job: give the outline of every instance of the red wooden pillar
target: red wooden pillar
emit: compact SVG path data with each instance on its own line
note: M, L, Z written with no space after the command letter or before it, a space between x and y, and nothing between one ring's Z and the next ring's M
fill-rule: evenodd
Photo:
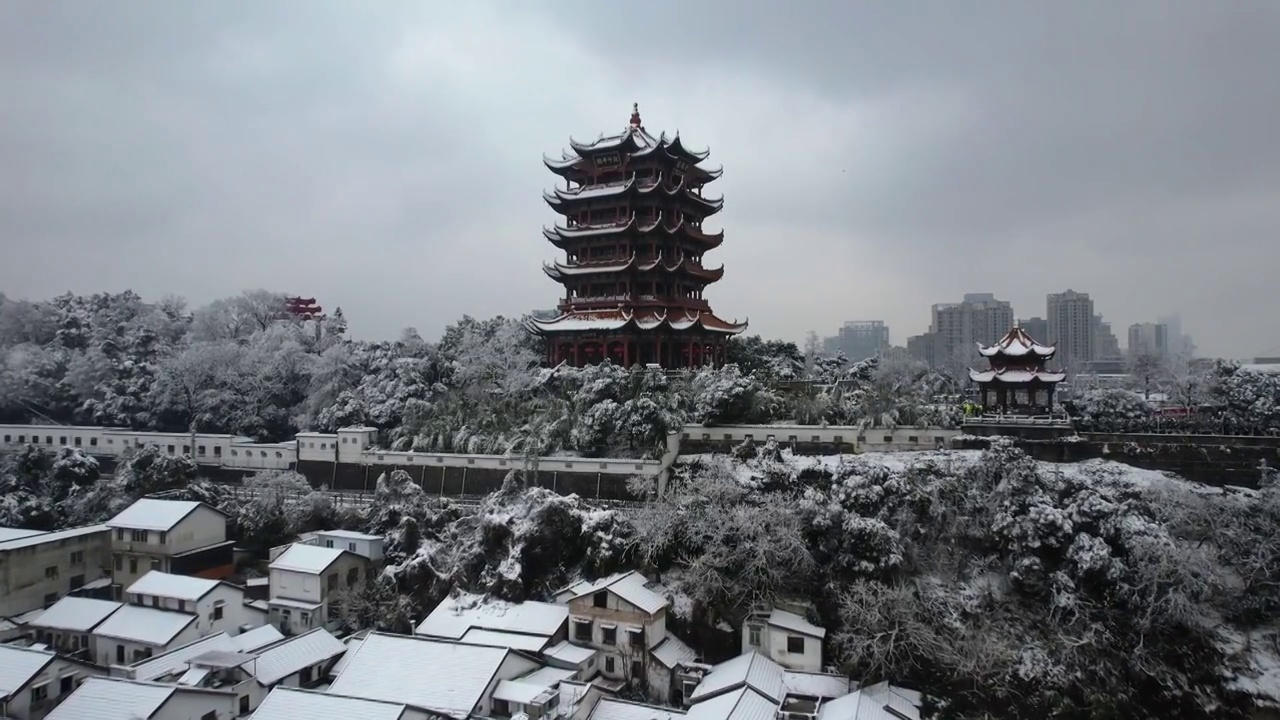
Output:
M622 364L625 369L630 367L630 340L623 340L623 351L622 356L623 360Z

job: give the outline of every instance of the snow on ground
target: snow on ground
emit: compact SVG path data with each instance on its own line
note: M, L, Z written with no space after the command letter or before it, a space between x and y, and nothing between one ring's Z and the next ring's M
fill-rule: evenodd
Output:
M1238 665L1238 671L1230 675L1228 685L1255 698L1261 706L1280 708L1280 636L1270 630L1256 631L1247 635L1243 632L1218 623L1219 648L1229 656Z

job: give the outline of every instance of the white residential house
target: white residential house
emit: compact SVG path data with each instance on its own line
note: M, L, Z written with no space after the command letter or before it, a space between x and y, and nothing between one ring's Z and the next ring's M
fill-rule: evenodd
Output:
M823 643L826 633L825 629L810 623L805 617L807 609L801 605L756 610L749 615L742 629L742 653L758 652L787 668L801 671L818 672L823 669Z
M666 630L666 613L669 603L665 597L652 589L644 576L633 571L615 575L591 582L579 582L557 592L556 599L569 607L569 641L575 644L588 646L598 651L597 666L604 678L638 684L667 702L672 697L675 665L693 661L698 654Z
M283 687L276 687L254 713L253 720L305 720L313 718L328 718L368 720L427 720L431 717L427 712L409 707L402 703L388 702L343 696L327 692L319 692Z
M197 639L202 635L197 626L196 614L128 604L123 605L95 628L90 639L91 650L98 663L105 666L130 664L163 653Z
M49 607L69 592L109 576L111 564L109 532L105 524L50 532L45 532L0 528L0 617L13 617L33 610Z
M509 649L457 643L412 636L397 635L375 632L370 634L341 661L341 669L328 692L347 696L396 703L458 720L474 717L491 717L494 710L494 694L501 682L527 676L541 668L539 663L526 655Z
M246 636L230 637L223 633L204 638L126 669L129 679L176 684L185 687L219 690L236 694L237 714L244 716L256 709L273 687L313 687L329 677L332 667L347 650L346 645L323 629L317 629L297 636L281 639L269 645L250 650L235 641Z
M337 631L341 623L341 616L332 610L340 592L347 588L358 586L366 579L370 570L370 560L344 549L320 547L301 543L294 543L269 564L270 596L268 603L271 623L287 635L301 633L319 627Z
M141 682L111 678L96 677L88 680L48 716L49 720L222 720L237 717L237 700L233 692L191 688L178 685Z
M98 659L92 654L91 636L99 626L121 607L121 603L91 598L64 597L32 620L28 626L37 642L42 643L59 652L92 660Z
M372 563L378 563L382 561L384 554L384 540L381 536L345 530L321 530L310 534L313 536L309 542L322 547L343 549L369 559Z
M196 629L201 636L223 631L234 634L263 625L266 621L266 613L245 604L245 589L224 581L151 571L125 589L125 599L129 604L196 614Z
M45 717L56 705L74 692L77 687L89 677L102 674L103 670L92 665L60 656L53 652L0 644L0 717L18 720L39 720Z
M111 530L114 583L122 588L127 588L148 572L155 570L173 574L220 578L229 576L233 569L232 542L227 539L225 514L200 502L142 498L105 523Z
M499 646L534 653L540 653L566 639L569 610L565 605L527 601L520 603L513 603L458 591L445 599L415 628L415 634L469 644Z

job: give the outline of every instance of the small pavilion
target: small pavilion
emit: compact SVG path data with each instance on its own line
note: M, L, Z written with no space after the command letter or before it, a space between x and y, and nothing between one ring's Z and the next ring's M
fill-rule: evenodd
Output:
M1032 338L1019 326L1014 326L997 344L978 347L979 353L988 360L990 367L984 371L969 370L970 379L980 386L981 403L984 414L1042 415L1051 413L1054 406L1053 398L1056 385L1065 379L1065 373L1046 370L1045 365L1055 355L1056 347L1043 345Z

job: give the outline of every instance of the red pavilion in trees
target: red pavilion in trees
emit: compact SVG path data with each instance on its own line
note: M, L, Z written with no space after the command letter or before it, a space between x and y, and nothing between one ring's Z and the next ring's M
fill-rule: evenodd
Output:
M286 297L285 302L285 308L287 312L302 319L312 319L322 317L322 308L316 304L315 298L290 297Z
M980 386L982 404L984 412L1023 414L1047 414L1052 410L1055 385L1065 379L1065 373L1047 371L1044 366L1055 354L1057 348L1039 344L1020 327L1015 326L996 344L985 347L979 345L979 353L989 361L990 369L981 372L969 369L969 377Z
M675 368L723 363L729 338L744 331L748 323L727 322L714 315L704 295L706 288L721 278L724 269L703 267L703 254L721 245L723 232L705 232L704 220L722 209L723 199L704 197L704 186L721 176L721 169L710 170L698 166L710 152L686 149L679 136L652 135L644 128L636 106L624 131L589 143L570 142L573 151L556 160L543 157L547 167L565 180L565 187L543 195L546 201L565 221L543 230L545 238L565 253L565 261L543 266L546 274L566 288L555 318L530 320L530 329L545 339L548 363L579 366L608 360L625 366L640 363Z

